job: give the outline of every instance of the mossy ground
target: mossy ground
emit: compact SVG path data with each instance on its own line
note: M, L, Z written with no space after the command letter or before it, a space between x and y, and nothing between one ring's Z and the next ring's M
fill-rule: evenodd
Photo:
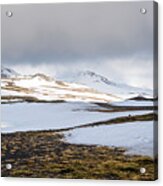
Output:
M125 150L124 148L112 148L101 146L96 146L78 145L66 143L64 140L64 137L62 133L51 131L39 131L35 132L20 132L8 134L2 134L2 177L44 177L50 178L91 179L113 179L120 180L118 179L141 180L155 180L157 177L156 162L152 158L145 156L130 156L124 154ZM8 170L5 168L8 163L12 164L12 169ZM146 168L146 173L142 174L140 172L141 167Z

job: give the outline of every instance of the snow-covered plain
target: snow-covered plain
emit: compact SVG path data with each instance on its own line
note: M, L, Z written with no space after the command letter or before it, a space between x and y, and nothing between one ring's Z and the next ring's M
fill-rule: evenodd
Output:
M3 125L2 132L8 132L23 131L36 130L61 129L81 125L94 122L107 120L113 118L123 116L145 114L150 112L148 111L138 111L116 112L111 113L103 112L91 112L86 109L90 109L97 108L96 104L81 102L66 102L64 103L23 103L9 104L5 104L1 105L2 115L2 124L5 123L5 125Z
M149 121L145 122L134 122L130 123L130 122L124 124L110 125L106 125L91 127L76 129L64 133L66 137L66 139L69 143L95 145L113 146L118 147L123 147L127 148L127 153L130 154L136 154L147 155L153 157L153 125L154 125L153 121Z

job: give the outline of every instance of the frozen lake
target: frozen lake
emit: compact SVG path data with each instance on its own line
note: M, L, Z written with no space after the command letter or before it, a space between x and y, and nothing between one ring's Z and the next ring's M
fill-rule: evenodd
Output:
M99 145L110 146L119 147L123 147L127 148L127 153L131 154L146 155L153 157L153 121L148 121L146 122L136 122L112 125L104 125L100 126L75 129L71 131L65 132L66 140L70 143L78 144Z
M102 112L90 112L84 109L91 108L97 108L97 105L89 103L73 102L65 103L67 102L63 103L23 103L9 104L5 104L1 105L1 111L2 115L1 124L2 132L28 131L35 130L61 129L74 126L100 121L106 120L122 116L135 115L149 113L149 111L138 111L116 112L112 113Z

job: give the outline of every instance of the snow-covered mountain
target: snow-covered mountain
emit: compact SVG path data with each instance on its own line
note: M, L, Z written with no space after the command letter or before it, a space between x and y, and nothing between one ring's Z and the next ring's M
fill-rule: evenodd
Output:
M64 81L57 80L44 74L38 73L34 75L21 75L13 70L8 68L2 67L1 72L1 85L2 101L9 101L7 100L14 101L18 100L35 101L76 101L105 102L109 102L122 101L126 99L134 98L139 97L149 98L153 98L153 91L151 90L134 87L124 84L116 83L101 75L91 71L87 71L81 72L74 76L72 74L71 78Z
M7 78L14 77L18 75L19 74L12 69L8 68L6 68L2 66L1 69L1 78Z
M112 94L122 98L126 99L138 96L142 96L148 98L152 98L153 96L153 91L149 89L145 89L131 86L126 84L117 83L101 75L91 71L84 71L72 76L69 80L70 82L74 82L79 83L85 85L102 92Z
M1 81L1 86L2 102L6 102L29 101L36 101L34 102L43 101L76 101L97 102L110 102L121 101L123 100L119 97L107 93L103 93L87 86L86 85L82 85L78 83L69 83L64 81L60 81L52 78L43 74L27 75L28 76L18 75L17 73L10 69L6 68L5 67L3 71L3 75ZM14 76L13 76L7 73L9 72L13 72Z

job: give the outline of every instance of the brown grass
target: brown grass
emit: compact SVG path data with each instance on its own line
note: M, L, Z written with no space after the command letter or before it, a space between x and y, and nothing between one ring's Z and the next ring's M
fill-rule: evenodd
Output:
M57 133L52 131L48 131L44 132L38 131L40 132L20 132L9 134L2 134L2 177L45 177L55 178L94 179L118 179L141 180L155 180L157 177L157 172L156 168L157 162L151 158L146 156L130 156L124 154L125 150L124 148L112 148L101 146L96 146L78 145L70 144L63 141L64 137L61 133ZM140 167L145 167L147 171L144 175L140 173ZM6 170L6 164L12 163L12 170Z

